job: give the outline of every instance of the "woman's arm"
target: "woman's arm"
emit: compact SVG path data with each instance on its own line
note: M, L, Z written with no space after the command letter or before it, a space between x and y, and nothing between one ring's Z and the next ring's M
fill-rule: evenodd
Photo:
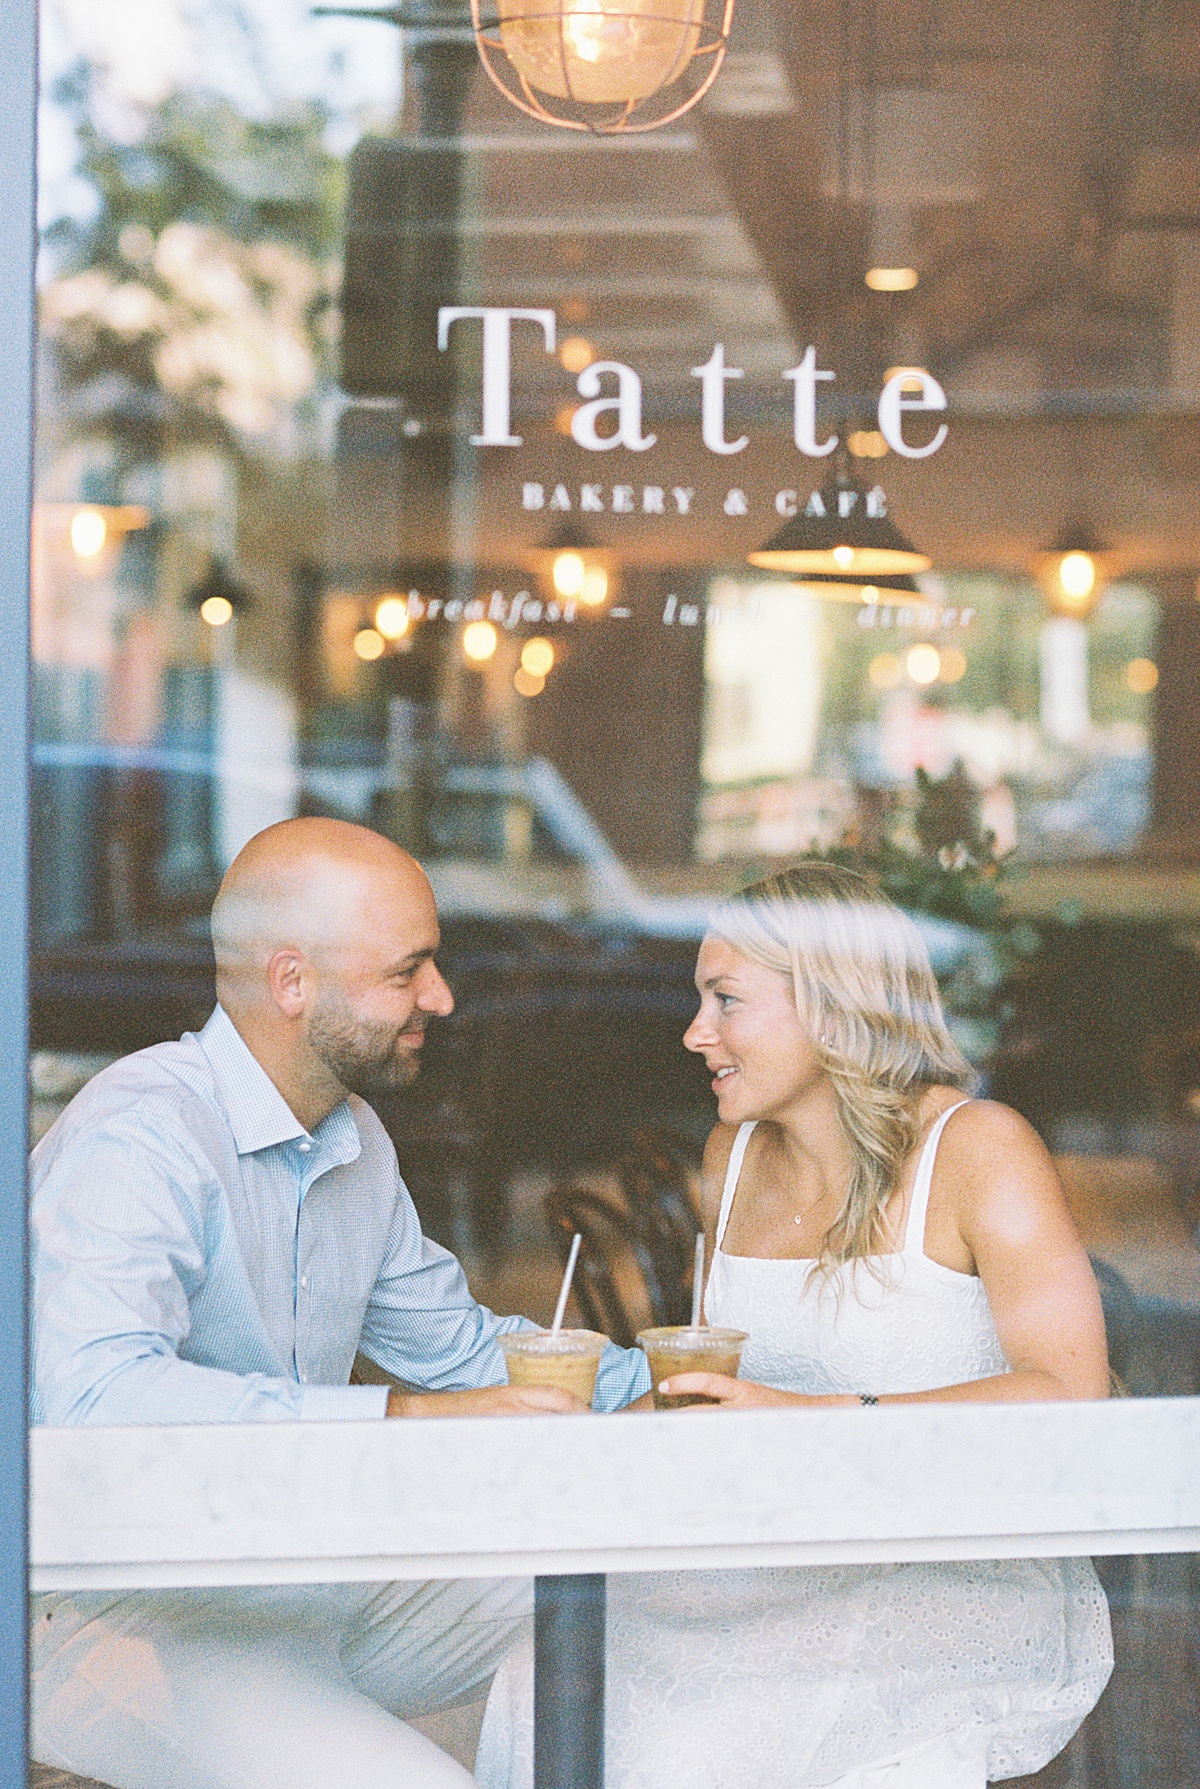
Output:
M1109 1378L1104 1321L1097 1285L1048 1151L1032 1127L1013 1110L992 1102L972 1102L948 1121L939 1150L935 1181L948 1194L943 1203L984 1285L998 1337L1011 1371L993 1378L920 1395L922 1401L1025 1401L1102 1398L1108 1396ZM911 1397L898 1395L886 1401L907 1402Z
M937 1238L934 1254L953 1254L955 1266L974 1267L982 1281L1010 1372L924 1392L880 1394L880 1404L968 1401L1043 1401L1105 1398L1109 1385L1104 1323L1097 1286L1050 1157L1037 1134L1016 1112L992 1102L973 1102L949 1119L938 1149L927 1239ZM671 1383L672 1392L701 1392L726 1408L855 1405L857 1396L806 1397L715 1375L678 1375Z

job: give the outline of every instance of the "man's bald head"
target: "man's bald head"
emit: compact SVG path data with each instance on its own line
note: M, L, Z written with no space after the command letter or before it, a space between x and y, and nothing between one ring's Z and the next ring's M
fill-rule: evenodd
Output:
M378 924L382 911L415 906L423 913L432 906L432 895L421 865L397 845L366 828L329 818L302 818L281 822L255 835L240 852L225 875L212 909L212 936L219 978L240 982L262 976L271 957L280 949L295 949L311 961L329 961L348 949L354 951Z
M363 827L329 819L305 818L279 823L252 838L229 868L214 904L212 922L219 999L242 1036L306 1125L323 1115L348 1091L365 1095L405 1085L415 1077L428 1020L453 1010L453 998L434 961L440 938L433 892L419 863L394 843Z

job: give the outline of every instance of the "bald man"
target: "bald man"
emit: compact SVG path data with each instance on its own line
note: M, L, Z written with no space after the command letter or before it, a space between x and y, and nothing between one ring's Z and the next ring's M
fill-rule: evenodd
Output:
M366 1100L415 1078L427 1023L452 1011L453 998L434 961L440 937L432 891L417 862L383 837L343 822L304 818L270 828L250 841L226 874L212 912L219 1004L202 1031L123 1059L95 1078L70 1104L33 1154L34 1421L62 1424L374 1419L570 1411L577 1401L549 1389L509 1389L496 1337L526 1320L496 1317L472 1299L457 1260L423 1236L388 1136ZM59 1596L35 1598L33 1629L34 1757L122 1789L460 1789L472 1779L402 1719L480 1695L531 1606L524 1580ZM598 1409L630 1403L647 1385L643 1357L608 1349L597 1382ZM360 1348L404 1388L348 1385Z

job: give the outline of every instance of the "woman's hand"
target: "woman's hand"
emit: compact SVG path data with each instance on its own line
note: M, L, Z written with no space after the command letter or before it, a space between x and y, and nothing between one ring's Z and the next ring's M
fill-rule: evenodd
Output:
M707 1372L687 1372L674 1375L658 1385L659 1393L670 1396L692 1395L704 1397L708 1403L682 1406L684 1410L733 1410L790 1407L811 1407L858 1402L855 1398L810 1396L782 1391L753 1382Z

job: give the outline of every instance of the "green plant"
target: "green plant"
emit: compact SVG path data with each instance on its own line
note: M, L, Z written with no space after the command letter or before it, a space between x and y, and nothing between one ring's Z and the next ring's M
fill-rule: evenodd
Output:
M994 1052L1008 1008L1004 996L1004 985L1038 952L1042 939L1028 922L1010 915L1004 885L1014 873L1008 854L997 852L995 836L981 826L978 792L960 762L943 779L936 779L920 768L916 774L917 800L906 839L880 827L871 841L850 839L818 855L865 875L902 908L971 929L977 940L957 953L938 978L948 1018L958 1042L973 1063L982 1067Z

